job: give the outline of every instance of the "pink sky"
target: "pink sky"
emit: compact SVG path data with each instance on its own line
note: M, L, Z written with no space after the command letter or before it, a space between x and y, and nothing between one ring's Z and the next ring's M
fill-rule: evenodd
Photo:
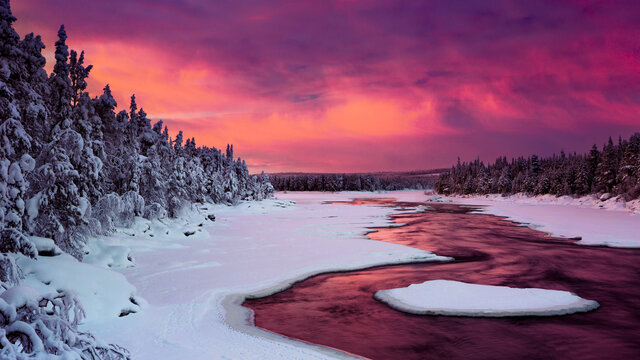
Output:
M491 160L500 155L514 156L569 151L586 151L594 143L601 145L610 137L627 136L640 129L640 5L637 1L433 1L265 1L141 0L79 1L20 0L11 2L19 34L40 33L50 55L59 25L65 23L71 48L85 51L88 62L93 65L89 91L96 96L108 82L122 109L127 107L131 93L153 120L164 119L173 134L180 129L199 144L224 148L229 142L254 171L319 171L342 172L421 169L449 166L458 158Z

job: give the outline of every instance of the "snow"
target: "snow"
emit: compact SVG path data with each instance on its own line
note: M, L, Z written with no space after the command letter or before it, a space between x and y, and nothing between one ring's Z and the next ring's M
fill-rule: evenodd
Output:
M276 194L276 198L257 202L241 202L236 206L206 204L191 207L178 219L161 218L150 220L135 216L131 228L116 227L113 235L89 239L85 264L66 254L42 256L35 260L20 256L18 261L27 278L22 283L46 294L66 288L76 293L86 311L86 319L80 330L90 331L106 343L116 343L130 350L134 359L197 359L228 358L239 359L344 358L350 355L339 351L296 341L253 327L251 310L240 306L245 296L265 296L286 288L295 282L322 272L360 269L377 265L451 260L425 251L391 243L372 241L364 235L373 227L396 226L388 216L393 213L430 210L426 205L400 209L387 206L330 204L326 201L348 201L354 198L391 198L406 202L453 202L485 206L483 211L500 215L509 212L512 219L540 225L540 230L571 237L583 236L581 243L598 242L590 234L609 235L608 244L625 239L619 235L637 228L639 217L629 215L629 211L606 211L572 203L550 204L536 200L492 198L444 198L420 191L321 193L293 192ZM512 299L528 299L526 303L549 312L585 309L595 303L555 291L549 300L566 302L542 302L543 296L531 301L530 294L542 289L530 289ZM39 249L51 248L51 243L46 239L34 239ZM486 287L473 289L484 296ZM600 228L590 228L596 222Z
M101 266L79 263L69 256L40 257L36 262L21 257L21 265L28 274L26 284L42 291L41 287L57 287L74 289L86 310L87 318L80 328L109 343L116 343L127 348L135 359L216 359L223 358L244 359L339 358L350 357L346 353L288 339L251 326L251 311L240 306L245 296L263 296L285 289L295 282L322 272L357 269L386 264L451 260L425 251L391 243L372 241L364 235L372 227L393 225L388 215L399 210L390 207L323 204L326 200L347 201L355 197L381 197L380 193L279 193L276 198L259 202L241 202L238 206L206 205L191 208L179 219L149 220L137 217L131 229L120 228L111 236L92 239L87 245L91 252L85 258ZM131 293L142 307L134 313L121 317L114 313L127 306ZM393 196L408 201L423 197L423 192L399 192ZM108 273L126 276L111 284L104 283ZM123 259L128 248L136 264L132 267ZM84 272L92 270L91 282L84 282ZM110 263L118 272L105 268ZM210 214L215 214L215 222L208 219Z
M40 294L33 288L28 286L22 285L12 287L0 294L0 299L4 300L7 304L11 305L15 308L19 308L26 305L30 302L37 302L39 298Z
M374 297L397 310L414 314L461 316L488 317L521 316L543 316L562 315L593 310L600 306L596 301L586 300L572 293L565 291L534 288L515 288L504 286L481 285L447 280L432 280L419 284L412 284L407 287L376 291Z
M108 267L117 268L125 268L134 266L134 263L130 254L130 250L127 246L113 245L107 245L99 241L91 241L89 247L91 253L82 260L86 263Z
M65 290L71 290L79 299L86 313L86 320L96 320L117 318L123 312L140 310L140 306L133 303L131 299L140 305L145 303L137 297L135 287L129 283L123 275L103 267L80 262L70 255L63 253L56 256L40 256L36 259L32 259L25 256L19 255L17 262L26 278L21 281L22 285L30 287L41 293L56 293L58 289Z
M33 327L26 323L22 321L17 321L5 327L6 333L11 333L16 331L24 334L30 338L32 349L31 347L31 352L36 354L44 352L44 346L40 338Z
M624 203L615 198L602 201L591 196L579 198L546 196L530 197L520 194L508 197L494 195L470 197L447 197L455 203L485 206L475 212L504 216L508 220L524 224L532 228L558 237L575 238L581 238L576 244L627 248L640 248L640 215L637 211L637 202Z
M34 236L30 236L29 239L35 246L39 254L43 254L44 253L52 255L50 256L55 256L59 255L63 253L59 247L55 243L52 239L41 237Z

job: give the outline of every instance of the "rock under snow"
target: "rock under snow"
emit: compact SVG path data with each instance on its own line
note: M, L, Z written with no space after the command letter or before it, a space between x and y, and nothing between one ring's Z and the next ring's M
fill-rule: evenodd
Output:
M432 280L419 284L413 284L407 287L376 291L374 297L378 300L397 310L414 314L485 317L526 316L541 316L562 315L593 310L600 306L596 301L583 299L572 293L565 291L534 288L515 288L503 286L480 285L448 280Z
M34 236L28 237L35 246L36 246L39 256L56 256L62 254L61 249L54 243L53 239Z

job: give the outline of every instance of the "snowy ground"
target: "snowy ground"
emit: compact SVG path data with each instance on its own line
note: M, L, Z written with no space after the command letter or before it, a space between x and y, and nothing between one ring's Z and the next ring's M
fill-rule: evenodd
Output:
M580 238L577 244L629 248L640 248L640 216L638 202L625 203L611 199L607 201L602 201L590 196L579 198L546 196L530 197L519 195L504 197L497 195L470 197L451 197L445 198L461 204L483 205L487 207L477 212L492 214L505 217L509 220L527 225L537 230L549 233L555 236L570 238Z
M149 221L139 218L132 229L122 229L112 236L90 243L91 253L82 264L57 249L49 239L34 239L39 249L52 256L41 257L36 261L23 257L18 260L27 278L23 283L45 293L67 288L75 291L86 309L87 319L82 328L93 332L103 341L123 345L131 351L134 359L273 359L346 357L344 353L291 340L250 326L248 310L239 306L245 295L265 295L287 287L294 282L321 272L358 269L376 265L422 261L444 261L448 259L421 250L384 242L371 241L364 234L371 227L394 225L387 216L400 210L387 207L323 204L328 200L347 201L353 198L394 198L402 201L421 202L435 199L421 190L386 193L278 193L275 199L259 202L247 202L235 207L219 205L202 206L186 213L179 220ZM540 204L540 200L489 198L452 198L457 203L484 205L486 212L533 224L540 230L567 237L582 236L582 243L618 246L640 246L638 239L640 218L625 211L605 211L584 205ZM216 214L215 222L207 218L209 214ZM414 211L425 211L424 206Z
M104 265L127 266L127 261L122 255L130 248L137 266L119 270L136 290L133 295L127 282L115 284L108 295L101 293L94 296L86 289L101 283L79 275L74 283L65 283L66 287L76 288L82 302L88 304L87 320L83 326L105 341L122 345L130 350L134 359L276 359L345 357L344 353L292 341L249 326L247 310L239 306L243 294L265 295L287 287L293 282L321 272L361 268L382 264L448 260L425 251L389 243L371 241L364 234L369 227L393 225L387 216L395 209L372 206L330 205L321 203L327 200L349 200L354 194L277 194L281 200L271 200L255 203L243 203L237 207L211 206L189 214L182 221L164 224L140 220L132 230L123 230L115 236L103 239L107 245L92 244L95 254L89 258L97 266L74 264L105 271ZM52 275L49 286L62 283L65 276ZM121 317L114 315L124 307L137 312ZM72 259L55 256L48 259L74 265ZM35 273L29 276L34 284L43 276ZM215 213L216 222L205 220L208 213ZM130 297L134 298L141 308L131 304ZM98 310L108 308L108 317ZM70 270L81 273L71 265ZM416 196L405 193L402 197ZM369 198L380 194L367 194Z
M433 280L418 284L413 284L403 288L390 289L377 291L374 296L379 300L400 311L417 314L485 317L524 316L540 316L563 315L578 312L584 312L596 309L599 305L596 301L586 300L572 293L565 291L530 288L521 289L502 286L481 285L447 280Z

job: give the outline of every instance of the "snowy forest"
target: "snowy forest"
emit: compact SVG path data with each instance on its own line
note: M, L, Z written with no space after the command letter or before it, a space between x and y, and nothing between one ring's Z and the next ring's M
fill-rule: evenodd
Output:
M4 6L1 26L0 105L0 222L2 226L2 251L34 255L34 251L25 234L52 238L61 249L82 259L84 238L91 234L108 232L116 225L125 225L127 216L175 217L184 206L194 202L232 203L242 199L261 199L270 195L273 189L266 174L251 177L243 160L234 158L233 145L228 145L225 152L205 146L197 146L194 138L184 140L181 130L172 140L161 120L153 124L132 96L128 111L115 112L117 105L107 84L101 96L91 97L85 90L92 65L85 65L85 53L67 49L65 28L61 25L55 45L55 66L48 77L44 69L43 45L39 36L29 34L21 41L11 25L14 19ZM131 213L121 215L119 208Z
M436 184L436 191L443 194L484 194L497 193L501 194L524 193L535 195L543 194L564 195L608 194L607 196L622 196L626 201L640 197L640 133L636 133L627 140L619 138L617 144L610 138L600 151L595 144L587 154L568 154L563 153L544 158L533 155L527 158L521 157L508 161L506 157L500 157L492 164L486 165L479 159L469 163L458 163L447 172L441 175Z
M81 260L86 253L86 239L91 236L112 233L116 226L129 227L136 216L154 219L179 216L182 209L196 202L235 203L240 200L259 200L270 196L274 190L267 175L251 176L244 161L234 158L233 145L228 145L224 153L216 148L196 145L195 139L184 139L181 131L172 139L162 121L153 124L132 95L129 110L116 111L117 106L108 84L99 96L90 96L86 89L92 66L86 64L84 53L68 49L64 25L60 27L55 45L55 62L51 75L46 72L41 37L31 33L21 39L13 27L16 18L11 14L9 0L0 0L0 250L0 290L7 289L0 298L0 315L3 327L0 331L0 358L16 358L15 348L6 342L23 344L25 352L41 350L51 354L62 354L64 349L78 347L84 358L125 358L126 351L115 346L97 346L89 334L76 333L75 327L82 318L82 312L72 294L58 293L13 307L9 305L13 286L19 282L20 270L8 252L35 258L38 254L31 237L51 238L59 248ZM46 341L37 340L36 330Z
M276 191L326 191L330 192L343 191L386 191L410 189L432 189L437 178L437 172L442 170L434 170L432 171L420 171L396 173L364 174L314 174L304 173L282 174L272 174L271 181Z

